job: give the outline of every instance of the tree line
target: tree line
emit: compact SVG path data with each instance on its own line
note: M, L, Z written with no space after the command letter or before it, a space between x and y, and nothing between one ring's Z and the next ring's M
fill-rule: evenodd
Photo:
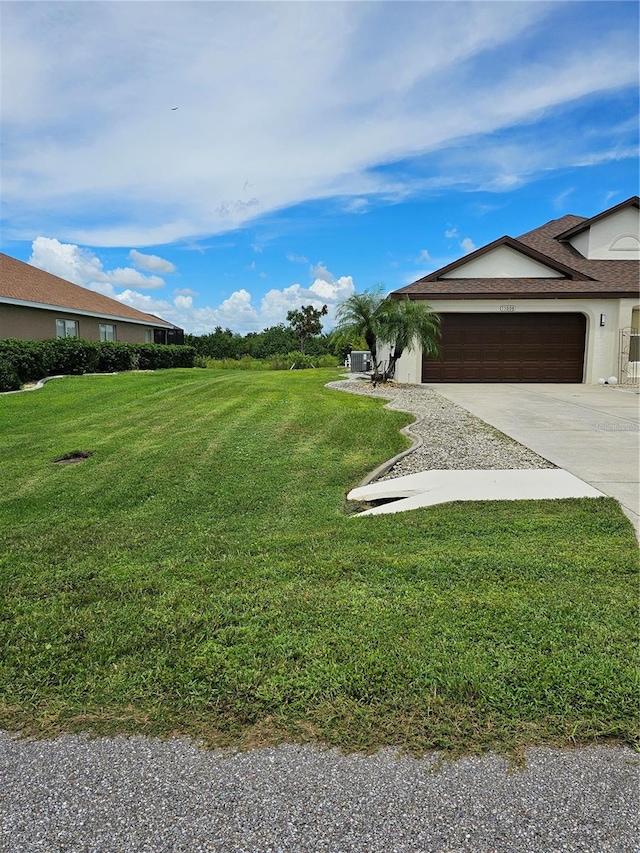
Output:
M339 304L337 311L337 327L329 334L323 334L321 318L327 314L327 306L317 309L310 305L287 312L288 325L281 323L258 332L250 332L243 336L218 326L209 335L185 335L185 343L194 347L199 356L214 359L240 359L244 356L261 359L298 352L311 356L332 355L342 360L353 349L368 349L372 355L374 380L385 381L393 377L396 363L405 351L419 344L425 356L434 357L439 356L440 318L425 302L405 299L391 299L384 296L382 285L372 290L353 295ZM379 345L388 345L388 356L384 363L377 358Z

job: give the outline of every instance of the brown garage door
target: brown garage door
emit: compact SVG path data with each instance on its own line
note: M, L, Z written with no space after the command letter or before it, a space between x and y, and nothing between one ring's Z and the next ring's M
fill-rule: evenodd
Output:
M577 313L468 314L442 313L441 359L423 359L422 382L582 382L586 323L584 315Z

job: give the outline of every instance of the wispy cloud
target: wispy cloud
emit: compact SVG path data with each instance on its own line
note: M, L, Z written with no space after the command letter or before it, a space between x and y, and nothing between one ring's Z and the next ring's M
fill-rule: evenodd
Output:
M168 274L175 272L176 267L173 263L156 255L142 253L134 249L129 252L129 256L134 265L147 271L158 272Z
M559 163L590 163L632 155L631 128L610 128L606 138L594 139L570 121L559 142L534 145L524 137L505 145L499 136L589 98L637 84L637 41L615 4L592 4L603 25L582 31L576 19L578 47L558 49L558 38L538 39L541 23L554 33L554 17L568 14L567 4L459 2L455 4L261 3L252 5L213 3L155 3L118 3L72 4L63 15L56 3L8 3L3 10L3 108L5 234L23 239L50 232L70 242L98 246L150 246L230 231L258 216L313 199L340 198L352 213L364 212L375 197L402 198L443 184L506 191ZM472 150L479 137L489 141L481 156ZM427 157L429 171L420 173L422 157Z
M556 209L561 210L565 208L565 203L567 199L574 191L574 187L570 187L555 196L553 200L553 204Z

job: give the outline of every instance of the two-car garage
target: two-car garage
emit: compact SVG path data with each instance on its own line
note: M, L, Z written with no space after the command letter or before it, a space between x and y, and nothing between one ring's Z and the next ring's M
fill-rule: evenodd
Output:
M638 293L640 246L640 198L634 196L589 218L567 214L513 238L505 235L390 293L391 298L423 301L441 317L441 357L424 359L421 346L404 350L395 367L396 381L404 383L607 383L613 377L617 383L640 375L640 369L630 342L640 334Z
M583 382L586 330L586 317L581 313L456 313L442 312L441 317L441 355L439 359L422 358L422 383L451 382L524 382L579 383Z

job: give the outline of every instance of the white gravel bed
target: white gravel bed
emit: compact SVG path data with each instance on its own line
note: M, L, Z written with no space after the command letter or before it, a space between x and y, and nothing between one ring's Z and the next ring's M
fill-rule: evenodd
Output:
M634 853L638 844L638 757L631 749L602 747L560 751L539 747L528 752L524 769L512 768L499 756L470 757L440 764L436 755L416 760L389 749L367 756L292 744L235 754L203 750L187 739L163 741L143 737L90 739L66 735L53 740L31 741L0 733L0 849L15 853L283 853Z
M388 385L374 387L368 378L351 378L331 383L326 387L388 400L389 408L415 414L418 421L410 426L410 433L421 440L421 445L398 461L379 479L389 479L426 470L451 469L529 469L556 468L553 464L445 398L429 387L418 385Z

